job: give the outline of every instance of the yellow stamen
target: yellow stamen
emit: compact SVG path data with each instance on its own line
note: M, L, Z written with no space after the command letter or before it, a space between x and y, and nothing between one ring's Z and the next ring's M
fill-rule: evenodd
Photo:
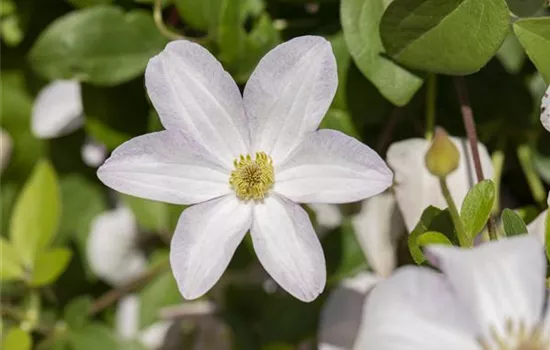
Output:
M254 160L250 155L242 156L234 160L234 164L235 170L232 171L229 182L235 191L238 197L243 200L251 200L249 199L259 200L263 199L268 191L274 183L274 170L271 158L265 152L257 152Z

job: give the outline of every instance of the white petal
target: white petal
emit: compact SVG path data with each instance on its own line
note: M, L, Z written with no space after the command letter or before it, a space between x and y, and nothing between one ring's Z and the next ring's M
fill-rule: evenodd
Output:
M397 270L395 274L387 280L381 282L370 292L363 310L363 318L359 336L354 348L358 350L368 349L385 350L479 350L470 321L469 315L465 314L465 309L454 296L448 283L440 274L423 267L406 267Z
M141 344L143 344L147 349L154 350L160 349L164 343L167 334L172 324L171 322L164 321L162 322L158 322L153 324L141 332L138 337Z
M441 193L438 179L429 173L425 166L424 157L431 143L424 139L409 139L392 144L387 153L387 162L395 174L394 185L394 190L397 201L408 230L412 231L418 222L424 209L431 205L441 208L447 208L446 203ZM460 155L460 164L456 171L449 175L447 179L449 188L456 205L460 208L463 200L469 190L476 182L475 171L470 154L468 140L452 137L451 139L459 149ZM485 178L491 179L493 174L491 159L484 145L480 143L478 147Z
M31 130L36 137L47 139L62 136L67 134L82 126L84 122L83 109L80 84L78 81L64 80L57 80L44 87L39 93L34 104L33 109L31 123Z
M100 143L90 140L86 140L81 149L81 155L84 162L87 165L95 168L99 166L104 162L107 155L106 149L104 145Z
M544 245L546 233L546 224L548 215L548 211L546 210L545 210L537 216L537 218L530 223L527 227L529 234L536 236Z
M118 303L116 312L115 325L117 333L120 336L124 339L133 339L138 334L139 322L140 301L138 296L134 294L131 294L122 298Z
M254 217L251 232L254 248L261 263L266 270L280 286L295 297L306 302L314 300L323 290L326 282L326 273L325 262L322 248L306 212L298 205L276 195L272 195L264 199L262 204L254 205Z
M309 134L292 154L285 163L276 169L274 191L296 202L315 203L343 203L361 200L382 192L392 184L392 173L385 163L376 152L355 139L337 131L325 129Z
M250 227L252 218L251 211L251 204L242 202L233 195L230 195L192 206L184 211L179 220L171 242L170 259L172 270L180 291L185 299L195 299L206 293L219 279L228 265L237 247Z
M319 350L346 349L352 349L356 339L361 323L363 306L366 294L376 283L380 281L380 277L367 273L361 273L351 278L344 280L342 284L331 293L323 307L320 318L319 343Z
M506 321L521 322L529 329L540 321L545 293L545 282L546 262L543 247L537 239L528 235L525 235L486 243L472 249L462 249L454 247L431 246L426 250L435 260L435 264L445 273L461 301L470 307L485 337L489 339L491 332L491 327L500 334L505 333Z
M98 170L97 175L104 184L120 192L144 198L178 204L192 204L201 202L227 194L231 192L231 188L229 184L229 171L221 166L208 150L184 133L176 131L161 131L140 136L127 141L116 149L111 156Z
M137 247L138 231L136 221L132 212L127 208L122 207L117 209L104 213L95 218L91 225L91 230L87 244L87 256L91 268L94 273L101 278L114 285L121 285L136 277L145 271L147 262L145 256Z
M308 206L315 214L317 224L323 228L330 230L340 226L342 222L343 218L342 214L338 206L333 204L316 203L308 204Z
M363 202L361 211L356 215L352 217L352 224L356 235L371 268L380 276L387 277L392 273L396 265L396 258L397 240L406 230L401 216L398 210L396 201L390 192L385 192Z
M303 135L316 130L325 114L334 96L338 83L336 63L330 43L322 37L314 36L303 36L288 41L276 47L263 57L248 81L244 91L244 101L247 115L249 119L253 150L263 151L270 155L276 164L282 162L286 157L299 143Z
M540 119L542 124L546 129L546 130L550 131L550 86L549 86L546 91L542 99L541 110L541 115Z
M239 155L248 153L249 143L248 126L244 111L242 98L237 85L216 59L206 49L199 45L185 40L177 40L169 43L163 51L149 61L145 74L146 87L151 100L161 119L162 123L166 129L175 129L184 131L200 142L228 166L232 167L232 163Z
M3 129L0 128L0 171L2 171L8 166L11 156L13 146L13 142L11 137L9 133Z

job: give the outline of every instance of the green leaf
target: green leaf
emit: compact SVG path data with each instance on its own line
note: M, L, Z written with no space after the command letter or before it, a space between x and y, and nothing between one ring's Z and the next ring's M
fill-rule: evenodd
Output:
M494 55L500 47L508 32L509 18L509 13L505 0L395 0L389 6L382 19L380 27L382 41L389 55L404 65L429 72L456 75L464 75L474 73L483 67Z
M95 350L99 349L104 350L123 350L120 343L113 331L104 325L99 323L92 323L81 329L75 330L69 334L69 342L74 350Z
M526 59L526 56L522 46L521 45L514 34L510 33L506 38L496 55L499 60L508 73L515 74L519 73Z
M30 178L25 185L18 198L13 210L10 225L10 239L22 260L27 266L32 269L37 255L48 246L56 232L58 225L61 208L60 199L60 194L55 171L48 161L43 160L37 164Z
M32 346L32 339L30 334L19 328L12 328L4 334L2 338L2 349L11 350L31 350Z
M504 209L502 213L502 217L501 217L504 229L506 236L512 236L524 234L528 233L527 227L524 222L518 214L513 211L509 209Z
M375 85L382 95L395 104L401 106L407 104L422 84L422 79L383 56L384 50L380 36L379 27L382 16L390 1L384 0L343 0L341 4L341 20L345 39L353 59L363 74Z
M356 138L360 138L357 128L350 114L345 110L334 108L330 108L320 124L319 128L324 129L331 129L340 131L348 135Z
M473 240L477 234L481 231L486 224L491 212L494 203L495 195L495 184L490 180L484 180L484 181L477 183L467 194L462 204L460 215L462 221L464 225L465 233Z
M408 238L408 244L409 250L415 262L419 265L425 262L426 259L422 251L418 240L421 235L432 230L429 229L434 226L439 228L442 221L443 215L447 215L449 213L433 206L430 206L424 210L419 221L413 230L410 234Z
M207 32L216 27L219 20L219 16L223 0L203 0L199 1L193 0L174 0L174 1L179 13L183 18L191 27Z
M542 8L545 0L507 0L508 5L511 11L518 16L528 16L532 15L536 12Z
M451 241L450 241L448 237L441 233L436 231L430 231L420 234L417 238L417 243L419 246L423 246L435 244L441 244L451 246L453 245Z
M170 219L169 204L161 202L144 199L127 195L122 196L124 202L132 211L137 220L139 225L147 230L154 231L164 231L170 229Z
M151 15L147 11L136 10L125 14L120 7L104 5L92 7L72 12L57 19L45 29L35 43L30 53L30 62L34 69L46 78L51 79L75 79L100 85L115 85L129 80L142 74L149 59L163 49L166 41L156 28Z
M4 237L0 237L0 280L5 281L23 279L25 272L21 265L21 261L20 260L17 252L14 248Z
M344 39L343 33L339 33L329 38L327 38L330 42L336 59L338 79L338 85L336 93L331 105L331 108L341 109L343 110L347 109L346 92L348 71L349 71L351 61L351 57L346 43Z
M139 328L144 329L159 320L159 312L162 307L164 307L181 303L181 296L171 272L167 272L158 276L142 289L139 296L140 300L139 319Z
M68 265L72 256L72 252L68 249L64 248L56 248L52 250L38 254L36 260L35 267L32 273L32 278L30 282L30 285L35 287L54 283L60 275L64 272Z
M513 24L514 31L518 39L527 52L527 54L538 70L543 76L546 83L550 83L550 17L537 17L539 18L521 19Z
M74 299L66 306L64 310L64 314L63 318L67 324L71 329L79 329L84 327L88 323L89 319L89 311L91 307L92 303L91 297L87 296L82 296Z

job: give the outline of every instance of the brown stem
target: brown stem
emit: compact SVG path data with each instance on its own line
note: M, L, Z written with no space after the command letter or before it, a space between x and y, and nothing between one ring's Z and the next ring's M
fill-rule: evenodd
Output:
M141 288L145 284L155 277L161 272L165 271L169 267L168 260L150 269L126 284L107 292L94 301L89 311L89 315L95 315L111 305L124 296Z

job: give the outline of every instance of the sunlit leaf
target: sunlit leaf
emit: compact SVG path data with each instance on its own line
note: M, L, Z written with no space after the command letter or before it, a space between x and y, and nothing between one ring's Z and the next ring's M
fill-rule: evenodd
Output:
M4 237L0 237L0 280L5 281L12 280L23 279L25 273L20 260L17 252L14 248Z
M3 335L1 343L2 345L1 349L12 350L31 350L32 346L32 339L30 334L20 328L11 328Z
M460 213L460 217L463 223L466 233L472 241L478 233L480 233L489 218L494 203L495 195L495 184L490 180L484 180L484 181L477 183L467 194L462 204Z
M72 256L72 252L68 249L64 248L56 248L51 250L38 254L36 258L34 270L32 272L32 278L30 282L31 286L40 286L50 284L52 283L64 272L68 265Z
M521 19L515 22L513 26L516 36L525 49L527 54L544 78L545 82L550 84L550 17L536 17L538 18Z

